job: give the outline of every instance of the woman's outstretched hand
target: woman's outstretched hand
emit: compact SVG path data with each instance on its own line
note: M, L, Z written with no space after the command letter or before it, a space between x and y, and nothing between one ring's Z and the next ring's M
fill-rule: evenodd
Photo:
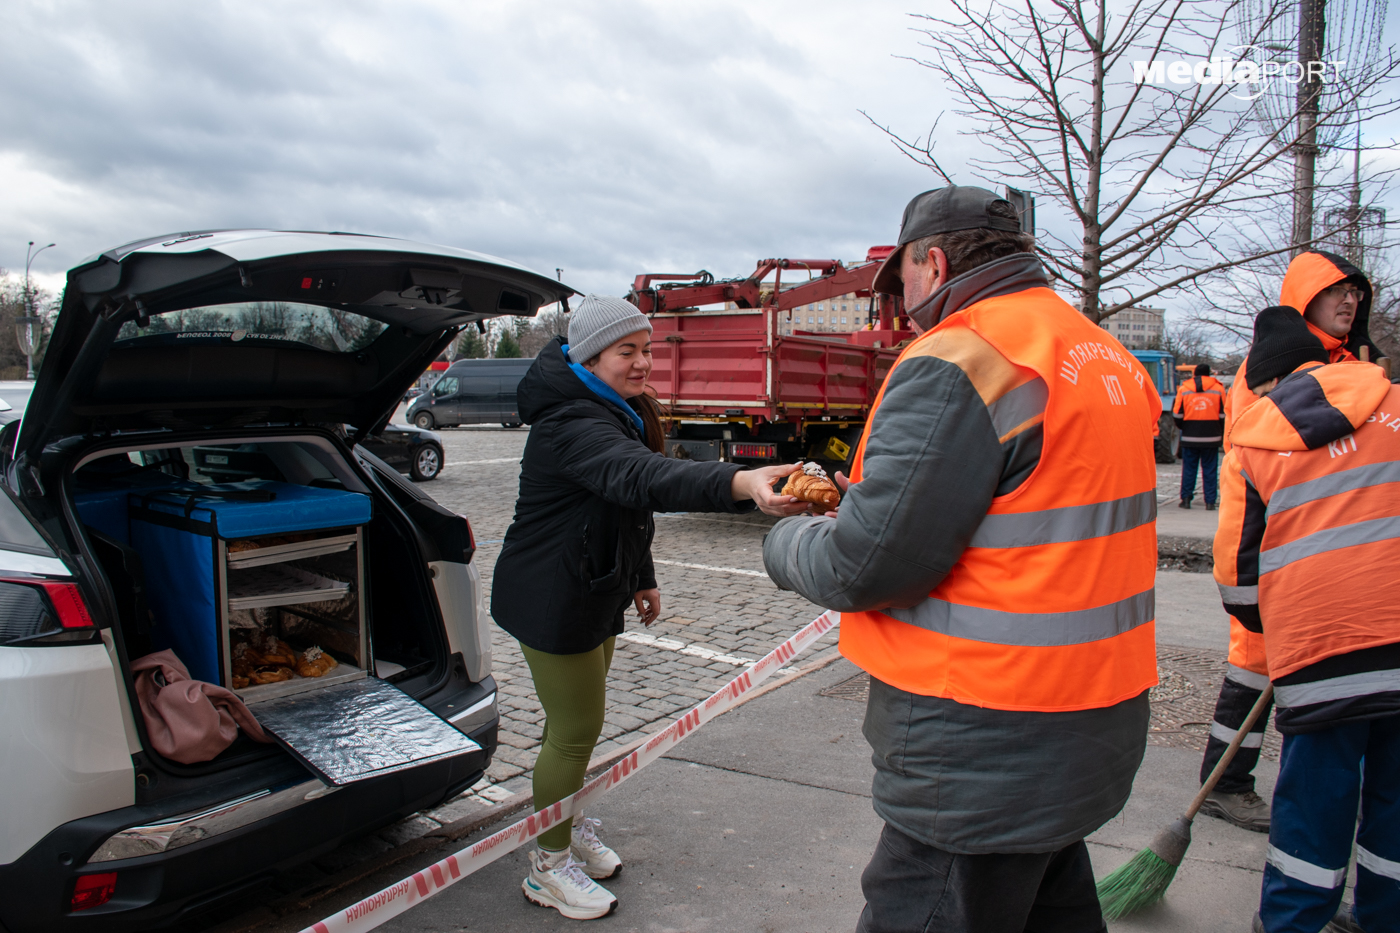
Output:
M639 615L642 625L649 627L657 619L661 610L660 593L659 588L654 588L636 592L634 596L634 603Z
M772 488L775 483L801 469L801 463L796 464L769 466L735 473L731 485L731 493L735 501L753 500L763 513L777 517L791 516L810 510L810 505L791 496L776 494Z

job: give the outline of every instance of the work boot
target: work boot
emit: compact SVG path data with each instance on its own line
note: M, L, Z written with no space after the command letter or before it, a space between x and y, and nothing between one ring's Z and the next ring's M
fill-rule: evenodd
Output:
M1205 503L1205 509L1208 511L1216 511L1216 503L1212 502Z
M1218 817L1246 829L1257 832L1267 833L1270 828L1270 808L1268 803L1252 790L1241 793L1227 793L1216 790L1210 793L1200 809L1200 813Z
M1355 919L1352 904L1343 902L1334 917L1323 930L1322 933L1366 933Z
M597 884L585 874L581 863L573 858L570 850L550 854L534 849L527 855L532 869L522 883L522 889L527 900L541 906L554 908L569 919L586 920L604 917L616 909L618 901L611 892Z
M1251 933L1266 933L1266 931L1260 914L1256 912L1253 916L1251 926Z
M1191 500L1183 498L1184 499L1180 499L1179 508L1184 509L1191 509Z
M573 822L571 840L571 852L576 861L582 863L584 872L594 879L607 879L615 876L622 870L622 863L616 852L601 842L596 835L596 828L602 824L600 820L579 816Z

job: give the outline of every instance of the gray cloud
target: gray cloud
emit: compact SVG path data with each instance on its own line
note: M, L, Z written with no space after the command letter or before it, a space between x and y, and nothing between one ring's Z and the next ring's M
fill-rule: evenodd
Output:
M902 122L923 121L930 108L925 74L891 56L914 47L900 5L785 4L600 2L552 3L359 2L93 3L11 3L0 45L0 106L9 117L0 141L0 181L10 207L0 218L0 265L22 267L25 240L59 241L40 267L54 272L97 250L156 232L219 226L275 226L371 231L484 250L549 271L562 266L571 285L620 294L638 272L710 270L740 275L762 256L853 257L894 236L903 202L932 178L903 158L856 112L860 107Z

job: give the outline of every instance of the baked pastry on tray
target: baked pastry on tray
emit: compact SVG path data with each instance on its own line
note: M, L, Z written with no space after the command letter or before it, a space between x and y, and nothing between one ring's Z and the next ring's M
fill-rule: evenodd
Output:
M840 502L840 491L827 476L823 468L815 462L808 462L803 465L803 470L790 475L781 493L793 496L800 500L820 506L823 512L836 509Z
M318 646L312 646L302 653L297 660L296 671L301 677L320 677L338 665L337 661Z

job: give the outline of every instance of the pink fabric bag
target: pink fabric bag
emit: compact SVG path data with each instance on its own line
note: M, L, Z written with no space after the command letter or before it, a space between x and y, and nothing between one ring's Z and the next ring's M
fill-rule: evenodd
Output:
M152 746L161 755L179 763L190 764L211 760L233 743L240 727L252 740L267 743L271 741L241 699L230 690L213 684L192 680L186 667L170 649L143 656L132 663L138 700Z

